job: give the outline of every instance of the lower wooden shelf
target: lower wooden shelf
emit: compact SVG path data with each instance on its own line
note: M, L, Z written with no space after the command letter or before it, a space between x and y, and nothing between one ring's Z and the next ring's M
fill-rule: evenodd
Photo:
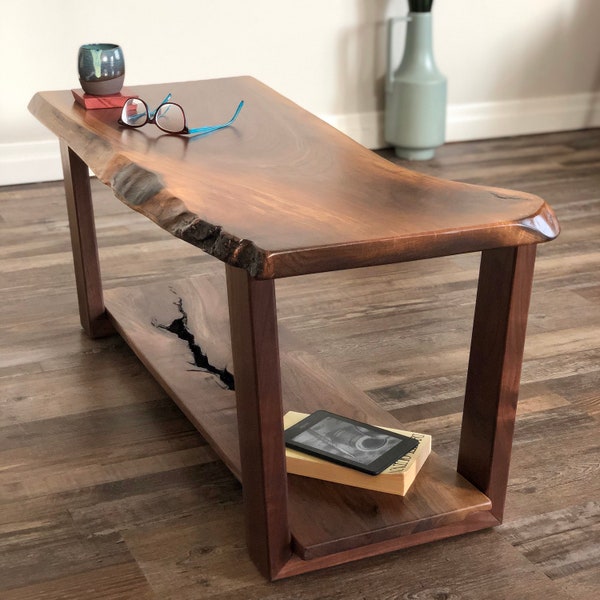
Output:
M215 450L237 478L241 480L235 400L235 394L230 385L232 372L228 309L224 278L202 275L173 283L113 289L105 292L107 312L114 326L161 385ZM293 475L288 476L288 512L293 550L297 555L282 572L282 577L352 559L353 553L360 548L358 558L498 524L490 513L491 501L438 456L433 451L407 495L403 497L364 490ZM322 408L377 425L403 428L400 424L363 393L329 370L285 330L279 328L284 411L310 412Z

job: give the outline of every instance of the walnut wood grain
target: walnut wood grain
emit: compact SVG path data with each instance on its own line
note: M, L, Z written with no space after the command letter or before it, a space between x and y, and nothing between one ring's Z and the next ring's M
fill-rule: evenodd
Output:
M60 137L66 158L65 174L71 181L71 206L81 206L81 214L72 208L71 229L76 240L94 232L89 189L82 183L85 163L126 204L173 234L223 261L227 271L233 366L227 352L218 353L224 365L192 335L182 297L174 305L177 315L173 320L139 322L119 298L109 312L113 324L244 483L247 543L252 559L266 577L273 579L298 571L290 544L307 563L306 570L369 555L375 547L393 549L495 525L502 516L536 244L558 236L559 227L551 209L535 195L445 181L403 170L377 157L251 77L171 85L168 90L189 107L188 118L201 114L214 121L222 105L244 99L248 108L234 126L196 139L164 135L156 129L122 130L116 125L118 111L87 112L67 101L63 92L38 93L29 104L33 114ZM290 476L287 488L281 418L285 406L305 413L323 407L375 424L398 426L387 415L300 350L280 354L273 278L406 261L482 250L482 261L458 471L446 468L435 455L427 462L413 492L398 498ZM82 321L93 335L88 314L101 312L103 298L94 238L91 247L74 248L78 288L83 289ZM198 390L169 371L186 346L196 366L218 380L221 390L204 398ZM133 89L142 96L166 95L165 85ZM235 387L238 429L232 428L229 396ZM162 339L155 343L155 332L176 334L176 349ZM229 337L216 327L208 337L222 342ZM209 309L205 317L210 331L214 315ZM192 306L205 302L193 297Z
M220 368L231 365L231 349L224 277L204 275L174 282L107 290L106 301L111 321L144 363L235 474L244 484L244 500L251 515L248 538L251 552L265 575L273 580L286 570L286 561L272 557L269 548L252 547L276 536L285 537L289 557L289 535L293 536L293 546L297 554L316 568L327 566L325 555L347 556L359 556L359 548L368 555L384 541L391 548L400 548L446 536L448 531L465 532L496 524L497 520L489 513L491 501L433 452L406 497L366 491L292 475L274 490L268 486L278 479L271 471L267 478L262 472L282 452L282 422L270 423L266 432L264 423L248 424L246 414L253 405L251 398L239 399L237 412L234 391L225 388L217 375L195 368L190 348L164 326L180 317L182 306L196 345L202 348L210 363ZM292 333L282 326L280 330L282 393L282 409L311 412L326 405L331 411L379 425L402 425L322 361L314 357ZM272 357L266 360L272 348L266 347L261 358L270 374L277 368ZM265 504L262 489L269 490L272 523L261 511ZM238 269L233 274L243 280L229 286L244 289L245 271ZM262 428L267 443L246 438L258 435ZM244 388L240 374L235 371L235 386ZM245 435L239 436L238 421L241 417ZM272 398L267 406L275 406L277 415L282 413ZM259 311L266 311L264 298L258 303ZM269 529L283 525L285 529L274 534ZM266 453L261 459L253 455L260 450ZM249 318L245 310L237 318ZM289 497L277 495L287 490ZM257 285L271 285L268 280ZM285 533L289 519L290 533Z
M233 266L241 267L257 278L273 278L338 269L365 266L546 241L558 235L559 227L551 209L538 197L524 193L447 181L405 170L377 156L251 77L240 77L217 80L134 87L132 91L154 106L169 92L185 107L189 123L213 123L228 117L241 98L247 103L232 127L192 139L165 135L153 125L135 131L118 127L119 110L86 111L74 102L70 91L36 93L28 107L37 118L63 140L89 165L95 174L125 203L154 221L164 229Z
M273 280L260 281L250 277L245 270L227 266L227 291L229 310L232 352L235 375L238 435L245 510L248 517L246 521L246 536L249 553L263 574L271 579L279 572L292 555L288 518L287 479L283 430L282 393L275 288Z
M482 253L480 272L465 396L458 464L458 471L483 491L492 499L494 515L501 521L503 515L519 389L523 354L536 251L535 245L498 249Z
M65 186L65 192L71 237L71 243L76 280L80 319L83 328L90 337L94 338L115 333L105 316L101 277L88 167L65 143L61 141L61 154Z
M483 592L489 600L572 597L583 600L599 597L598 558L600 322L600 133L600 129L444 145L431 162L410 166L443 177L526 189L549 200L565 227L559 240L539 246L504 523L492 531L457 537L377 557L399 540L308 561L291 560L282 576L312 570L316 564L338 567L272 584L261 578L244 550L244 523L240 486L120 339L88 340L79 330L62 181L0 188L1 288L2 306L0 509L0 596L5 600L52 598L242 598L246 600L299 597L306 600L358 600L366 598L480 598ZM478 258L468 255L278 281L277 300L280 318L327 361L403 423L433 433L436 452L455 462ZM222 267L216 260L175 239L113 198L111 190L93 178L91 182L104 283L108 288L176 278ZM367 560L341 565L359 554Z
M274 579L281 579L358 560L430 542L434 540L442 540L450 537L491 527L498 525L498 522L489 511L473 511L465 514L464 519L446 524L441 524L433 530L421 530L417 529L411 534L378 541L365 546L360 546L337 552L325 554L320 554L309 560L302 559L295 554Z

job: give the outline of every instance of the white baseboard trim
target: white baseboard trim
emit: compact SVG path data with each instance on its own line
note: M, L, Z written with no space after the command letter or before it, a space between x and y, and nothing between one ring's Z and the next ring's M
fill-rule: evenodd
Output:
M512 136L600 127L600 92L519 100L453 105L448 106L446 141L451 142ZM56 139L32 142L0 143L0 185L8 185L57 180L62 179L59 145ZM383 111L342 115L322 116L324 120L368 148L376 149L388 146L383 138Z
M447 116L446 141L452 142L513 136L600 127L600 92L572 95L482 103L474 103L448 106ZM383 137L383 112L376 112L329 116L322 117L326 121L360 143L372 149L382 148L388 146Z
M55 139L31 142L0 143L0 185L9 185L58 180L63 179L59 142Z
M564 96L544 97L540 98L449 106L447 118L447 142L461 141L543 133L600 127L600 93L586 93Z

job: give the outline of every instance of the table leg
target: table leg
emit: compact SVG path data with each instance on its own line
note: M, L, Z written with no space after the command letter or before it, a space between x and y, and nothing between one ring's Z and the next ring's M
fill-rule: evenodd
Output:
M86 333L93 338L101 337L113 333L114 331L105 314L93 209L88 167L61 139L61 153L72 248L81 323Z
M488 250L482 253L467 380L457 471L492 499L492 514L501 522L504 508L525 338L536 251L536 244Z
M287 511L287 480L283 432L282 398L274 280L255 280L244 270L226 265L232 348L234 368L247 543L250 555L262 573L272 580L291 556L290 535Z

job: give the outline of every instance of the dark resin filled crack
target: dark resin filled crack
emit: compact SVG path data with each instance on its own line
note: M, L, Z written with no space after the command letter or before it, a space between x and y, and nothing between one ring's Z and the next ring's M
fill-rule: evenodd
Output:
M169 325L158 324L153 322L154 326L176 334L180 340L186 341L192 353L195 365L202 370L216 375L228 390L235 390L234 379L234 375L227 370L227 368L220 369L211 364L208 360L207 355L203 353L202 348L196 344L194 336L187 327L187 314L183 308L183 301L180 297L175 304L182 316L174 321Z

